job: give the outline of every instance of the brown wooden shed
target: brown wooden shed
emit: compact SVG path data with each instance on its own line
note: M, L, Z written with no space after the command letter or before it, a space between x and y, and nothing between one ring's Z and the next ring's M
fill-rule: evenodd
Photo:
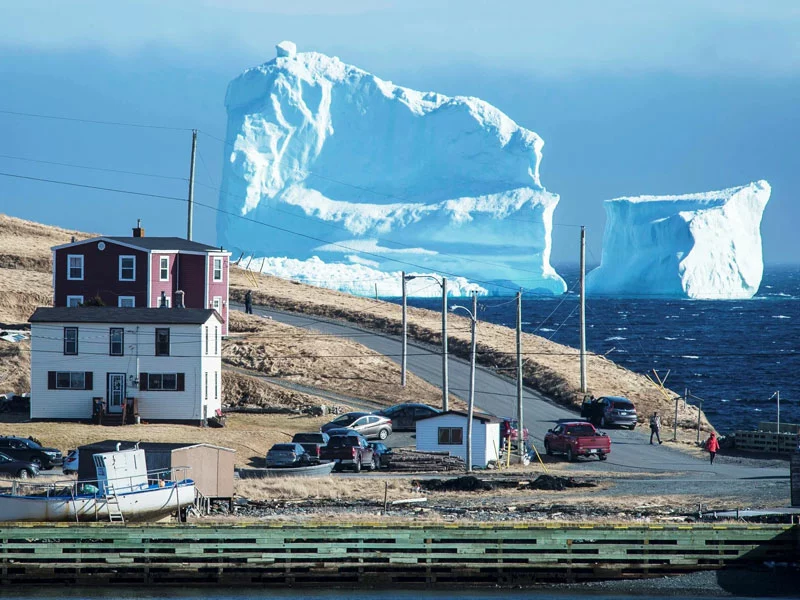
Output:
M145 451L147 471L163 470L181 467L189 467L184 476L179 470L176 475L194 479L196 490L206 498L232 499L233 495L235 450L204 443L165 443L141 442L138 447ZM118 443L121 449L132 448L137 442L117 440L106 440L79 447L79 464L78 479L83 480L97 479L92 458L92 454L115 451Z

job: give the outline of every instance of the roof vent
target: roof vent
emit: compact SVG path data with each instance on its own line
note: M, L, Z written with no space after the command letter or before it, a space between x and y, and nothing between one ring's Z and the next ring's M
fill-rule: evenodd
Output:
M141 219L137 219L137 225L133 230L133 236L134 238L138 238L145 237L145 231L141 226Z

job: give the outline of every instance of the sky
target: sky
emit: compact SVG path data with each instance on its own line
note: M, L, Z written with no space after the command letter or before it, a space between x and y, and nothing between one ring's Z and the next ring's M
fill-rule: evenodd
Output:
M146 0L122 3L93 0L40 0L35 3L2 3L0 18L0 212L70 228L124 236L140 217L149 235L184 235L189 158L192 129L199 129L196 200L216 207L224 150L226 85L245 69L275 58L275 43L292 39L301 51L317 51L336 56L395 84L452 95L473 95L490 102L545 139L540 179L546 188L562 197L554 217L553 263L577 261L579 224L587 227L588 263L599 263L605 217L602 200L625 195L686 193L722 189L766 178L774 189L761 226L766 263L797 263L800 256L800 238L795 232L800 210L795 198L800 182L800 76L800 2L776 0L760 3L739 0L647 2L629 0L519 1L376 0L281 2L265 0ZM194 239L210 243L216 241L216 214L200 206L195 213ZM47 182L41 179L151 194L142 196ZM88 121L149 125L163 129L93 123Z

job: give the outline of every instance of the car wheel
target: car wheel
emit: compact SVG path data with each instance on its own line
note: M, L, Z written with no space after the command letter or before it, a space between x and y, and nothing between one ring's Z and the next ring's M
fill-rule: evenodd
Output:
M362 468L361 461L359 458L354 464L354 472L358 473L360 472Z
M599 454L599 460L604 461L607 459L607 455L605 454Z
M545 451L547 455L552 456L553 454L553 452L548 442L545 442L544 445Z
M576 457L575 456L571 447L567 447L566 457L569 463L570 462L574 462Z
M635 424L633 424L629 426L629 430L631 430L631 431L635 429Z
M389 434L388 430L384 428L380 430L378 436L380 440L386 440Z
M30 461L30 462L35 465L38 469L41 469L42 467L41 459L35 458Z
M376 471L380 469L380 464L379 457L375 456L373 456L371 471Z
M18 472L17 477L20 479L26 479L30 477L31 476L30 472L26 469L22 469Z

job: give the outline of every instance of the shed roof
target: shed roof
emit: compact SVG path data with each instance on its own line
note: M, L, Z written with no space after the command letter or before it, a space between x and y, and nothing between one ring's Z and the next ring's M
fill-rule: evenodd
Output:
M432 415L419 418L418 421L441 418L450 415L454 415L464 417L465 419L468 417L467 413L462 411L449 410L447 411ZM502 419L497 416L474 412L473 415L473 419L481 421L483 423L501 423Z
M167 451L171 452L175 450L186 448L204 446L232 452L236 452L236 450L206 443L196 443L190 442L178 443L156 442L139 442L139 448L148 451ZM119 443L122 450L129 449L135 446L137 442L121 440L105 440L81 446L78 449L99 452L108 452L115 451Z
M222 323L221 317L212 309L182 308L134 308L102 307L38 307L27 321L34 323L121 323L148 324L203 324L213 315Z

